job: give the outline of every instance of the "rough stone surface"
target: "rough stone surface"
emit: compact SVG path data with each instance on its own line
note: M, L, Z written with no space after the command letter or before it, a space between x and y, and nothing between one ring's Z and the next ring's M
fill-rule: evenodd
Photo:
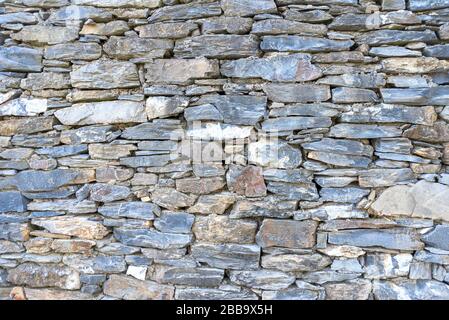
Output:
M172 300L174 295L174 288L171 286L157 284L156 282L148 281L143 281L135 279L134 278L120 275L111 275L105 283L104 288L105 294L118 299L129 300Z
M0 300L222 300L326 300L449 299L449 235L449 36L449 0L44 0L0 0Z
M317 225L314 221L309 221L305 222L299 221L265 220L257 236L257 243L263 247L275 247L298 248L310 248L314 246L316 242L315 237L315 232Z
M26 263L10 271L8 275L8 280L11 284L28 286L32 288L53 287L70 290L76 290L81 288L79 273L74 270L69 268L49 265L43 265L41 266L36 264Z

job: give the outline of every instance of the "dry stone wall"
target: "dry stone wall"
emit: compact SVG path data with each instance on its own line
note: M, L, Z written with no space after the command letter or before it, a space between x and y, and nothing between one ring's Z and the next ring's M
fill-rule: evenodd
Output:
M57 0L0 0L0 298L10 299L449 299L449 0Z

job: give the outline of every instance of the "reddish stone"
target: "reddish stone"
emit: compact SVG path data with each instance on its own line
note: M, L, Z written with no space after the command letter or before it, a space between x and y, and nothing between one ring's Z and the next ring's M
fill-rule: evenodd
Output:
M253 166L250 166L243 169L240 174L236 179L233 188L235 193L249 197L262 197L267 195L267 188L264 180L262 168L257 167Z

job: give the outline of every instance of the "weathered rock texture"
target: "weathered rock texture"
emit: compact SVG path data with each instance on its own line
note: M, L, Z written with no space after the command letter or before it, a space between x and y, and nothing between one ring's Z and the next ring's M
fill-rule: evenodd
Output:
M384 299L449 299L449 0L31 0L0 0L0 299Z

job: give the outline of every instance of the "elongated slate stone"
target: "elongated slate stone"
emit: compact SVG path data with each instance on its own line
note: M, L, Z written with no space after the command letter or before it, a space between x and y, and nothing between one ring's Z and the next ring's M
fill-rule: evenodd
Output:
M174 45L173 40L157 39L151 39L132 37L125 37L113 36L104 44L103 49L110 58L124 60L142 58L145 60L149 60L155 57L163 57L167 50L173 49Z
M324 117L333 117L337 116L340 112L333 104L329 103L318 103L314 104L294 104L281 108L271 109L269 113L270 117L278 117L301 116Z
M342 203L357 203L370 193L371 190L354 187L348 187L344 188L322 188L320 191L320 196L323 201Z
M387 152L394 153L409 154L413 146L410 140L406 138L400 138L396 139L392 138L394 139L379 139L375 140L374 145L375 150L379 152Z
M129 31L129 26L127 22L122 20L115 20L110 22L104 23L100 23L84 24L84 25L80 32L80 35L85 36L91 35L94 36L117 36L122 35L128 31Z
M65 185L72 184L76 181L76 179L80 174L78 171L69 169L58 169L50 171L22 171L12 178L13 182L12 182L20 191L27 192L47 191L51 191Z
M393 73L397 74L399 73L414 74L419 73L417 74L433 73L444 72L449 69L449 62L444 60L440 60L436 58L430 57L420 57L418 58L390 58L382 60L382 70L387 73Z
M102 52L102 48L99 44L93 43L73 42L75 43L69 43L59 44L52 46L47 47L44 52L45 59L61 60L65 61L78 60L94 60L100 58Z
M391 126L368 125L358 124L337 124L331 128L329 136L334 137L340 138L359 139L387 138L392 137L399 137L402 135L402 131L399 127Z
M425 107L408 107L399 105L383 104L367 107L365 106L354 106L352 111L342 114L340 118L341 122L358 123L371 123L375 122L382 123L411 123L432 126L437 119L437 115L433 107L429 106Z
M375 187L384 187L391 186L399 184L404 184L412 181L415 179L415 175L411 169L407 168L402 169L372 169L361 172L359 178L359 185L362 187L374 188Z
M449 102L449 87L443 87L420 88L406 89L381 89L381 93L384 101L387 103L393 103L412 105L447 105Z
M375 47L371 48L369 52L371 56L372 55L382 57L419 57L423 54L421 52L413 50L410 50L400 46L388 46L386 47Z
M250 33L253 22L252 18L247 18L231 16L222 16L218 17L214 17L202 20L202 34L218 34L222 33L235 34L245 34Z
M153 9L158 7L162 4L160 0L73 0L72 3L78 5L82 5L98 7L105 8L128 8L126 7L135 8L149 8ZM36 1L32 0L30 1Z
M255 201L247 201L249 200L238 201L231 212L230 217L233 218L259 217L280 218L287 218L292 216L290 211L296 209L296 201L283 201L276 198L267 198L267 200Z
M229 95L214 95L212 96L207 96L200 99L198 103L203 104L210 104L215 106L222 116L225 123L236 125L254 125L262 119L266 115L267 97L255 96Z
M22 47L14 46L12 47L0 47L0 71L27 72L40 72L42 69L42 54L40 50Z
M72 155L76 155L81 153L85 153L88 151L88 147L85 145L69 145L67 146L49 147L38 149L37 148L36 153L43 155L46 155L51 157L58 158Z
M35 116L46 111L48 107L48 101L45 99L36 99L20 98L18 99L14 99L4 103L0 105L0 116Z
M59 200L51 199L53 200L41 201L34 201L28 204L28 210L32 211L47 212L65 212L75 214L82 214L95 213L97 209L97 206L95 202L87 200L67 199L57 199ZM39 212L36 217L40 217ZM45 218L45 213L41 215Z
M152 276L157 282L172 284L189 286L208 287L215 287L219 286L224 276L224 270L219 269L207 268L186 268L180 267L158 266Z
M147 71L146 76L146 80L151 83L159 83L188 84L192 83L194 79L205 79L218 77L219 73L219 65L217 60L209 60L205 58L197 58L193 59L158 59L145 65Z
M176 44L174 50L175 57L184 58L193 58L201 56L209 58L230 59L250 57L258 55L259 45L256 36L236 35L201 35L203 36L198 36L176 41Z
M121 165L133 168L146 167L158 167L163 166L169 163L170 159L170 155L154 155L152 156L142 156L122 158L120 159L120 163Z
M150 220L154 220L155 214L160 215L160 209L158 206L151 203L135 202L125 202L123 203L113 203L107 204L99 208L98 212L104 216L111 218L117 218L122 217L134 219Z
M60 27L52 26L36 25L31 26L25 26L18 32L11 35L14 40L20 41L37 45L49 45L62 43L69 42L76 40L79 36L79 31L77 27Z
M150 16L149 21L151 23L163 21L169 21L186 20L202 18L221 15L222 12L220 4L217 1L212 3L206 3L202 4L194 3L185 4L170 6L166 6L159 9L155 10L153 14Z
M123 186L119 186L108 184L104 184L98 183L90 186L90 197L93 201L106 203L107 202L111 202L126 199L131 193L130 188Z
M383 74L373 73L362 73L358 74L346 74L334 76L328 76L317 81L318 84L324 84L328 85L349 87L362 88L375 88L383 86L386 84L385 77Z
M305 23L290 20L280 19L265 19L267 20L256 21L253 26L251 33L259 35L274 35L287 34L310 35L308 36L322 35L326 34L327 30L326 25Z
M82 238L84 239L97 240L103 239L109 232L107 228L103 226L100 222L91 220L87 217L62 216L60 217L56 217L36 219L32 219L32 224L39 226L47 230L52 233L72 236Z
M409 9L412 11L423 11L437 9L441 9L449 7L449 2L446 0L410 0L409 3Z
M221 73L225 76L239 78L261 78L270 81L310 81L319 78L322 74L319 68L311 64L311 57L308 55L294 54L296 55L282 56L277 56L259 59L257 58L249 58L226 62L221 67Z
M37 20L36 16L31 13L27 12L14 12L12 13L1 14L0 17L0 24L17 24L15 23L22 24L32 24L37 22Z
M166 23L161 22L139 26L135 28L141 38L160 38L179 39L187 37L194 31L198 29L198 24L191 22L176 22Z
M282 254L280 255L266 255L262 257L261 264L263 268L272 269L278 269L285 272L300 271L304 272L307 271L315 271L323 269L331 264L332 260L324 255L316 254L308 255L286 254Z
M366 89L339 87L332 90L332 101L335 103L347 103L378 102L379 99L377 95L373 90Z
M141 123L147 121L147 115L146 115L143 103L128 101L106 101L103 102L75 104L70 107L59 110L55 113L56 118L62 123L66 125L80 125L103 124L126 123Z
M227 124L217 123L207 123L200 126L192 125L194 126L189 126L187 132L186 131L187 136L193 139L220 141L225 140L240 139L244 139L249 137L253 131L253 127L249 126L240 126Z
M123 62L108 60L98 60L82 66L71 73L71 82L73 87L83 89L102 89L125 88L131 88L140 86L139 76L138 75L136 65L129 62Z
M356 42L361 44L365 43L371 46L390 45L403 45L412 42L423 42L430 43L438 41L436 34L432 30L420 31L413 31L391 30L375 30L377 31L367 32L360 36L356 37Z
M230 290L226 290L207 288L178 288L176 291L175 298L179 300L240 300L257 300L259 297L251 291L245 289L240 291Z
M114 133L114 128L111 126L87 126L72 130L66 130L61 133L61 143L70 145L71 144L73 145L85 143L96 143L105 142L115 139L113 138L119 134Z
M343 41L337 40L332 40L321 38L298 36L264 36L260 46L261 50L269 52L272 51L291 52L309 52L313 53L318 52L345 51L350 49L354 44L354 42L350 40Z
M387 281L377 280L373 282L373 292L376 299L383 300L447 300L449 296L449 286L441 282L434 280L416 280L400 279L396 281Z
M354 14L348 13L350 14L343 14L335 18L329 26L329 29L333 30L344 31L357 31L366 30L369 26L368 22L369 15L361 14Z
M97 22L106 22L114 19L111 13L103 9L98 8L89 6L81 6L71 5L66 7L63 7L53 12L47 20L51 22L56 25L63 25L68 22L77 21L82 21L90 19Z
M69 290L78 290L81 286L79 273L72 269L67 267L63 267L55 265L40 265L29 263L21 265L14 269L10 270L8 277L8 281L16 285L22 285L35 288L50 287L56 287Z
M87 274L115 273L120 273L126 271L126 265L124 257L120 256L101 256L92 257L80 255L65 255L63 258L63 263L80 272Z
M336 166L348 167L361 168L367 168L372 161L371 158L361 156L349 155L337 154L333 154L325 152L314 151L308 153L308 158Z
M269 13L277 13L277 8L275 2L272 0L261 0L256 2L251 0L223 0L221 3L222 8L226 16L253 16L258 14Z
M130 127L125 130L122 135L123 138L133 140L179 140L183 136L183 132L182 128L178 122L158 121L153 121L153 122L140 125L134 127Z
M174 295L174 287L172 286L162 285L152 281L144 281L136 279L132 277L121 275L111 275L104 285L104 293L109 296L119 299L130 300L172 300Z
M320 102L329 100L331 97L330 87L325 85L285 84L272 83L268 83L262 88L267 95L269 100L276 102L290 103L294 103L298 102L302 103L309 102Z
M334 232L328 234L328 242L332 244L341 245L349 245L363 247L380 247L389 249L404 250L409 250L413 251L422 249L425 245L419 240L419 236L415 231L398 229L374 230L358 229L360 230L354 230Z
M170 249L183 248L190 244L192 240L192 236L184 234L164 233L158 231L153 229L130 229L114 228L114 236L117 240L126 245L149 248L164 249Z
M231 271L229 276L231 281L238 284L243 286L257 289L276 290L280 289L284 289L288 287L295 281L295 277L287 274L283 272L271 270L260 270L256 271Z
M316 185L312 183L293 183L277 182L273 181L268 183L267 190L274 194L278 195L285 199L290 200L305 200L309 201L318 200L319 196L317 190Z
M300 130L314 128L324 128L329 127L333 124L331 118L325 117L280 117L282 118L271 119L267 120L262 123L262 127L264 131L269 132L275 132L296 130Z
M373 148L369 145L367 145L357 141L325 138L320 141L302 144L302 147L306 150L326 152L334 154L338 154L357 155L371 157L373 153Z
M254 270L259 268L260 252L260 247L256 245L225 244L215 244L197 243L192 246L192 256L196 261L204 263L211 267L223 269L244 270Z

